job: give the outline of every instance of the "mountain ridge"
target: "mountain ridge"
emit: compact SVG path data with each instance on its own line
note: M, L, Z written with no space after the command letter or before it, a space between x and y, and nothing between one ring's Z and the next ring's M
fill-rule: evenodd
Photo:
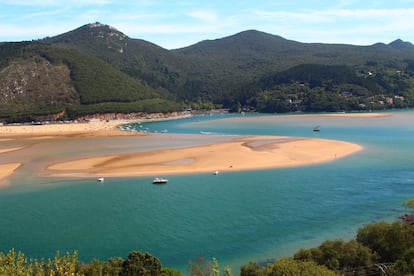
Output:
M387 43L379 41L374 43L370 45L365 45L346 43L336 43L314 42L302 42L298 40L292 40L281 36L276 34L273 34L255 29L246 29L248 30L243 30L231 35L226 36L212 39L208 39L204 40L185 46L179 48L171 49L169 51L179 50L187 48L198 44L203 42L214 41L246 34L247 35L254 33L258 34L271 36L279 38L284 40L298 43L311 44L337 45L362 46L372 46L379 43L391 46L390 45L397 43L403 43L407 45L414 46L413 42L405 41L400 38L395 38L395 40L387 44ZM108 29L125 37L132 39L138 39L155 45L159 47L167 50L167 49L163 47L144 39L137 38L133 38L128 36L113 26L99 22L93 23L88 23L74 29L52 37L48 37L41 40L60 37L60 36L83 29ZM0 42L1 43L8 43L6 42Z
M0 112L0 117L9 118L15 109L27 114L49 113L57 109L72 118L84 114L112 112L148 112L174 111L186 108L227 108L274 112L287 111L312 111L310 99L304 99L317 87L327 95L326 101L343 101L349 104L331 106L326 110L357 110L371 108L414 106L414 44L397 39L390 43L377 43L366 46L343 44L303 43L256 30L246 30L227 37L201 41L183 48L168 50L146 40L131 38L112 26L95 22L55 36L36 41L0 43L0 72L9 72L0 76ZM51 76L47 79L33 79L30 72L45 72ZM16 77L30 80L30 85L11 85ZM65 95L58 81L65 71ZM384 99L395 96L404 99L403 104ZM14 101L5 103L5 94L14 96ZM48 62L55 70L46 70ZM306 89L298 89L297 84L305 85ZM20 75L11 72L22 69ZM60 99L58 104L50 99Z

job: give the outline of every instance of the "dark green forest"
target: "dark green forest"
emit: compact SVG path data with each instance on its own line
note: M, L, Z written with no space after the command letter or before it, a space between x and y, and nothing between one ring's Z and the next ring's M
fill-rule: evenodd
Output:
M151 113L177 111L188 109L211 109L224 108L234 112L246 111L271 113L278 112L337 112L364 111L414 107L414 44L397 40L388 44L379 43L369 46L362 46L338 44L302 43L254 30L245 31L231 36L213 40L206 40L181 49L168 50L147 41L131 38L110 26L95 22L57 36L33 41L0 43L0 120L4 122L32 121L49 116L58 120L75 119L84 115L114 112L124 113L139 112Z

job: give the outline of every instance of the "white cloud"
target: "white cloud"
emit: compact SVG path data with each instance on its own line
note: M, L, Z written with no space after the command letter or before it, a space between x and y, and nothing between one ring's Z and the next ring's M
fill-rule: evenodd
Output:
M182 0L173 3L159 0L118 1L110 0L20 0L10 1L0 0L2 7L0 14L0 41L14 39L18 41L24 39L35 39L66 32L85 24L97 21L111 25L133 38L141 38L160 44L165 47L187 46L185 42L191 44L204 39L215 39L249 29L254 29L304 42L316 42L367 44L400 38L414 42L413 32L414 22L409 18L414 18L414 6L406 4L409 8L396 8L386 9L384 4L380 8L372 1L364 6L370 6L370 9L362 9L358 0L341 0L329 2L330 7L317 8L317 3L321 4L321 1L310 1L316 5L286 5L281 9L280 5L255 4L251 9L246 1L242 9L232 8L231 3L220 4L213 1L204 3ZM8 12L8 7L18 11L14 14ZM404 1L414 1L410 0L395 0L397 5Z
M286 21L293 22L297 21L302 22L334 22L340 20L345 20L349 21L357 19L358 20L362 20L366 22L369 20L395 20L402 17L411 18L414 16L414 8L409 9L341 9L319 10L316 11L306 10L296 12L276 11L271 11L253 10L251 14L258 17L261 21L265 20L272 21Z
M216 33L217 31L216 26L210 26L202 24L194 24L190 25L184 24L144 24L124 23L120 23L113 26L122 31L131 34L173 34L178 35L176 34L203 33Z
M47 36L52 36L60 34L72 29L74 26L66 25L56 25L58 24L53 25L41 26L36 25L28 26L19 26L3 24L0 24L0 29L2 30L1 35L4 37L10 37L7 41L11 41L32 40L41 39Z
M218 15L215 11L211 10L195 10L197 11L192 11L188 13L188 17L189 16L198 20L206 22L214 22L218 21L219 17Z
M254 24L258 29L301 41L314 41L335 43L371 44L376 42L398 38L409 40L414 39L411 34L414 27L414 22L408 19L414 17L414 9L410 8L404 9L400 8L398 9L334 9L318 10L282 11L252 10L249 14L245 15L249 22L256 20Z
M112 3L112 0L68 0L64 1L60 0L12 0L14 1L6 0L0 0L0 4L2 5L15 6L25 6L42 7L71 6L78 6L101 5L106 5Z
M36 12L28 13L23 15L18 19L20 20L25 19L23 20L33 19L46 18L60 15L61 14L65 13L65 9L55 9L53 10L44 10Z

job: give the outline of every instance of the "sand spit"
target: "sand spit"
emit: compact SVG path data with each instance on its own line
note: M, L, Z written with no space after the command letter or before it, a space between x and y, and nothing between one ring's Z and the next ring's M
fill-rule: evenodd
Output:
M9 163L5 164L0 164L0 187L5 185L5 184L4 180L9 176L13 174L15 170L19 168L22 164L20 163Z
M52 175L59 176L134 176L196 173L222 171L249 170L298 166L332 161L356 152L362 149L359 145L341 141L307 138L298 138L263 136L250 136L235 139L231 141L222 143L175 149L157 150L115 155L88 158L55 164L48 167Z

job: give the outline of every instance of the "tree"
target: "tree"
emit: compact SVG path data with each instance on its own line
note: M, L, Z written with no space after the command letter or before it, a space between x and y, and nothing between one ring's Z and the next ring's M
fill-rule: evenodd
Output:
M55 271L56 275L73 275L76 271L76 269L78 265L78 252L77 254L76 250L72 256L68 251L65 256L60 256L60 252L58 251L55 256L52 262L53 266L53 270ZM49 259L49 263L51 262Z
M27 275L29 271L27 265L27 260L23 253L19 252L18 253L13 249L11 249L5 256L1 251L0 254L0 275L13 275L20 276Z
M410 275L414 274L414 247L408 249L399 260L398 259L393 268L400 273L400 275Z
M240 275L243 276L259 276L264 275L262 269L257 263L253 262L249 262L249 264L245 265L242 266Z
M317 248L313 248L308 250L302 249L294 255L294 260L306 261L310 260L315 262L320 265L323 265L331 269L338 271L353 267L368 266L372 265L376 259L375 256L369 248L358 243L357 241L353 240L346 242L339 240L333 241L325 241Z
M127 259L123 262L122 266L122 270L120 274L124 276L137 275L161 275L161 262L155 257L147 253L142 253L137 251L133 251L128 255Z
M119 257L115 257L117 258L110 258L103 266L103 274L105 275L112 276L116 276L120 274L122 270L123 259Z
M213 273L213 269L211 263L203 258L204 257L198 257L194 262L190 260L188 266L189 271L191 276L199 276L212 275Z
M78 273L79 273L86 276L101 275L103 275L103 269L104 263L97 259L93 259L89 264L84 264L80 265L78 269Z
M221 274L219 263L217 259L213 257L212 259L212 263L211 263L203 258L202 257L198 257L195 261L196 262L190 261L189 262L188 267L190 274L190 275L205 276L220 276ZM232 276L233 274L230 268L224 268L223 273L223 275L228 276Z
M337 275L336 272L330 270L324 266L315 263L311 261L296 261L292 259L288 258L283 258L278 260L274 264L269 264L264 270L264 275L281 276L291 276L302 275L313 276L311 275L318 276L332 276Z
M414 246L414 227L397 221L391 224L384 222L374 224L370 224L358 230L357 237L358 242L368 247L378 255L380 262L394 262L402 256L406 250Z
M410 199L412 200L408 200L403 203L404 206L410 208L410 209L414 209L414 199Z
M168 268L169 267L165 268L162 268L161 273L162 276L181 276L181 272L172 268Z

